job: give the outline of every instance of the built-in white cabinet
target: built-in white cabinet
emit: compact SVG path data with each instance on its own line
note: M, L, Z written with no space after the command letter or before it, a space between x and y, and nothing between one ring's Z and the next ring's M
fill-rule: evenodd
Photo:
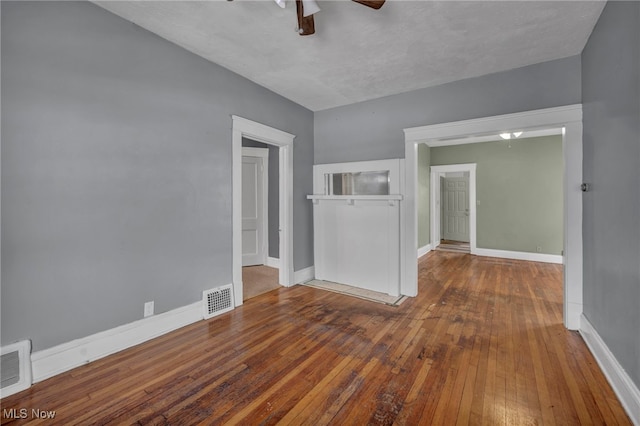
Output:
M396 296L400 294L400 212L402 196L403 159L314 165L314 194L307 196L313 202L314 224L315 279L330 281L381 292Z

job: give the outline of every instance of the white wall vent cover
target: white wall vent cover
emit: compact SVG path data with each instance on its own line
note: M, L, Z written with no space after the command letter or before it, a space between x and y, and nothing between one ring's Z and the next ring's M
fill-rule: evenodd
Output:
M32 379L31 360L30 356L31 350L31 343L28 339L2 347L0 355L0 374L1 378L0 391L0 399L29 388L32 383Z
M220 314L233 310L234 306L232 284L227 285L204 291L203 294L204 320Z

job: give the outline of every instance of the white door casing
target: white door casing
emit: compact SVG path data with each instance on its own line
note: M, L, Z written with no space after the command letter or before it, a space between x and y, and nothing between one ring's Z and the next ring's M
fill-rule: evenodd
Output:
M239 307L243 302L242 265L242 137L247 138L279 147L279 236L280 248L279 253L280 259L279 284L288 287L294 285L293 256L293 211L292 207L293 195L293 141L296 136L263 124L237 116L232 115L232 280L235 305Z
M266 263L268 245L268 149L262 148L243 148L242 167L242 266L262 265Z
M448 240L469 242L469 194L468 187L469 179L465 177L443 177L442 198L442 238Z
M579 329L583 310L583 283L582 196L581 190L583 149L582 144L582 104L566 106L446 123L404 129L405 137L405 164L406 180L405 207L402 219L403 225L401 254L402 258L402 294L416 296L418 291L417 280L417 143L425 143L430 146L444 146L446 139L464 138L476 135L496 134L501 132L537 129L561 129L563 140L564 189L563 193L564 203L564 248L563 253L564 275L564 291L563 306L564 324L568 329L575 330ZM473 196L469 207L473 208Z

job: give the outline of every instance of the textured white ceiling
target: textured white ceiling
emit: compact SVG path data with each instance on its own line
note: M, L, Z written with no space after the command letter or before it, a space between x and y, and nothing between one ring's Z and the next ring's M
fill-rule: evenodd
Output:
M469 1L389 1L378 11L350 1L318 1L321 11L315 15L316 34L302 37L295 32L296 20L295 2L288 0L286 9L281 9L271 0L250 1L244 0L226 1L96 1L98 5L148 30L314 111L357 102L579 54L582 50L604 6L605 1Z

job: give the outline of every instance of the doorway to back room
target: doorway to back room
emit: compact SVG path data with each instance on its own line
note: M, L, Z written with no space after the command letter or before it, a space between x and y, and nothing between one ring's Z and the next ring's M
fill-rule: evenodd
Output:
M246 138L242 138L242 263L243 301L281 287L278 281L279 275L279 231L280 227L279 218L279 147Z

